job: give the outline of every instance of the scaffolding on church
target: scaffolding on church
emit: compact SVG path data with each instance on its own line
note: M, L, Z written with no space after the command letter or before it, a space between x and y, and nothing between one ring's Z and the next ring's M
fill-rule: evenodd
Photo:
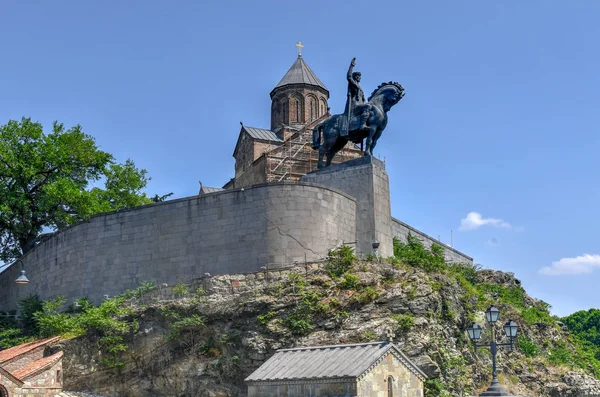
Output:
M267 167L267 182L292 181L299 181L301 177L309 172L317 169L318 155L318 151L312 148L312 133L305 131L294 134L279 148L272 151L266 155ZM350 143L336 155L331 164L335 164L343 162L362 156L360 149L355 145Z

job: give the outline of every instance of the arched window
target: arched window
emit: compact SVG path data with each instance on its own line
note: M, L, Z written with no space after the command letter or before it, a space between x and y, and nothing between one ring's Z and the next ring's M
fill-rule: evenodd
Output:
M324 98L320 98L320 116L322 116L326 114L327 108L326 100Z
M289 122L290 117L289 112L289 105L287 101L286 100L283 104L283 112L282 123L284 124L288 124Z
M388 394L387 392L388 397L393 397L393 382L394 380L392 376L388 376L387 381L387 388Z
M315 112L316 108L315 110L314 100L312 98L310 101L310 121L314 120L316 118Z
M296 122L300 122L300 103L298 99L296 99L295 102L295 120Z
M6 388L2 385L0 385L0 397L8 397L8 392Z

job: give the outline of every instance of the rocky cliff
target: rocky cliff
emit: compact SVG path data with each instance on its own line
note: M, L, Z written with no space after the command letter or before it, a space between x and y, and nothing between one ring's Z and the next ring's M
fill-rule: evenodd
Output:
M501 382L515 394L531 396L585 396L600 393L600 382L596 381L594 365L585 363L585 357L562 324L548 314L548 305L529 297L513 274L458 265L431 266L418 261L350 262L333 258L327 263L305 265L291 269L250 274L213 277L170 288L155 289L144 296L130 297L122 303L131 309L126 319L137 325L125 336L126 346L107 350L100 335L92 333L63 342L65 389L119 396L244 396L245 390L243 380L278 348L385 340L385 329L394 329L396 336L395 342L430 378L427 384L427 396L466 396L483 391L491 379L491 356L486 349L474 350L464 331L473 320L489 330L483 317L484 309L493 302L502 311L497 332L508 319L516 320L520 327L520 336L515 350L503 349L498 355ZM571 359L562 361L555 356L568 354Z

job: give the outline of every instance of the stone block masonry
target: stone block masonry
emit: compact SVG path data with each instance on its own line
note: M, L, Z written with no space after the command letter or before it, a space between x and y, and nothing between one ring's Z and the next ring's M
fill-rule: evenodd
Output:
M369 156L330 166L303 176L302 181L326 186L343 191L356 199L356 253L365 255L373 252L372 243L379 242L379 254L385 258L393 255L389 182L388 176L383 162L373 157Z
M354 198L333 189L308 183L295 183L283 182L243 189L229 190L139 207L129 210L99 215L58 233L41 243L22 260L31 284L18 286L14 283L21 266L11 266L0 274L0 310L15 309L18 299L37 293L42 300L62 294L71 304L75 298L86 296L95 303L101 302L103 295L113 296L144 281L173 284L201 277L207 272L212 275L255 271L266 265L273 269L299 262L320 260L326 257L328 250L355 239L356 202Z

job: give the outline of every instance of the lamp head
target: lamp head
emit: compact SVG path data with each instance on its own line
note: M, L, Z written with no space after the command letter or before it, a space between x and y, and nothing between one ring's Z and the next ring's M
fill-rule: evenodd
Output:
M516 337L517 335L518 329L518 325L515 321L511 320L509 320L503 327L507 337L511 338L511 339Z
M499 316L500 312L498 308L497 308L493 305L492 305L486 310L485 315L486 319L488 323L493 324L498 321Z
M30 282L28 278L27 278L25 274L26 274L25 270L21 270L20 275L15 281L16 284L29 284Z
M481 337L482 329L478 324L474 323L472 323L472 324L467 330L469 338L474 342L477 342Z

